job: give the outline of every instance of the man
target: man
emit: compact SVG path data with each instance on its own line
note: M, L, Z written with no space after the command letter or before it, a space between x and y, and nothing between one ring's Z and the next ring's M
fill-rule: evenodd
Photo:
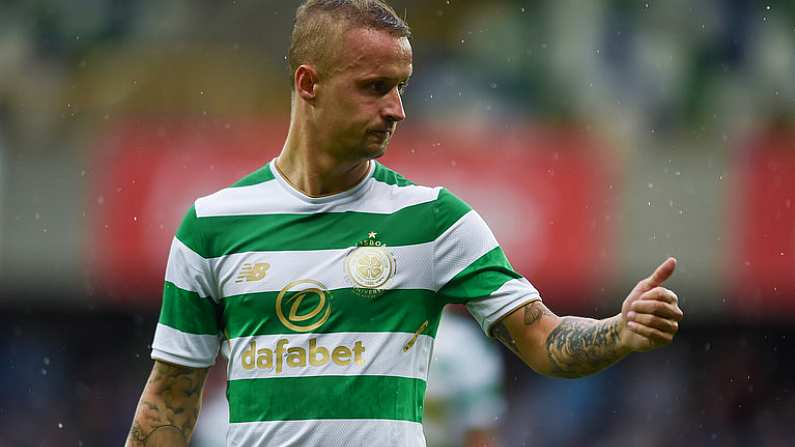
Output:
M551 376L576 377L597 372L632 352L652 349L671 342L681 316L676 295L659 285L673 273L675 260L669 259L630 292L619 315L603 320L558 316L546 309L534 287L511 267L486 224L470 207L442 188L418 187L375 161L385 150L398 122L405 118L401 95L413 71L409 26L381 0L308 0L298 9L288 57L292 75L292 110L289 134L279 157L228 188L197 200L178 230L169 256L162 310L153 345L154 367L138 404L127 446L187 446L198 414L206 372L220 349L229 358L227 392L230 405L229 446L424 446L421 424L424 391L433 340L444 304L464 303L486 333L501 340L534 370Z

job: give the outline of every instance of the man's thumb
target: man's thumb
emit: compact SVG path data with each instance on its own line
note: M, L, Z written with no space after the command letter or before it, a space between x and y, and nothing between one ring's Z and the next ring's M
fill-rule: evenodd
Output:
M648 279L648 284L651 289L660 285L670 277L673 273L676 267L677 262L675 258L669 257L660 265Z

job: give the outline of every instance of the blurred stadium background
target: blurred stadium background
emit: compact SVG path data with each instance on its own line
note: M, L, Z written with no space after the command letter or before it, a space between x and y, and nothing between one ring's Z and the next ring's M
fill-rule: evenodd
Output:
M395 0L415 31L415 73L405 99L408 116L383 162L421 183L447 185L485 215L515 266L540 289L548 306L559 314L605 316L615 313L627 291L669 254L678 257L681 266L669 285L679 293L687 318L673 347L629 358L599 375L574 382L537 377L499 346L500 385L506 408L491 422L503 446L794 445L795 425L795 144L795 3L742 0L554 1ZM5 335L0 342L0 442L2 446L121 446L151 363L149 356L169 240L192 199L222 187L275 157L286 135L290 93L284 59L296 1L6 0L0 2L0 314Z

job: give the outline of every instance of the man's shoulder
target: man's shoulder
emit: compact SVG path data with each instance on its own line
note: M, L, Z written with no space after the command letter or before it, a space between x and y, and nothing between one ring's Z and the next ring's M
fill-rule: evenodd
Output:
M243 215L253 213L257 210L249 209L258 204L260 197L273 197L277 187L274 175L270 168L269 162L258 169L248 174L226 187L210 194L197 198L194 203L196 218Z
M401 187L410 186L418 186L412 181L408 179L396 171L380 163L376 162L375 169L373 173L373 178L377 181L390 185Z
M425 196L423 202L432 202L436 208L443 210L455 210L454 214L468 211L472 209L466 202L451 192L445 186L426 186L418 184L392 169L378 163L373 174L373 178L377 181L389 186L395 191L395 195L414 195Z
M228 221L221 225L206 218L229 216L249 215L257 196L268 193L262 189L267 189L274 179L267 163L265 165L239 179L227 187L196 199L186 213L176 232L176 237L195 252L204 257L210 256L207 246L209 240L213 234L225 231L229 223Z

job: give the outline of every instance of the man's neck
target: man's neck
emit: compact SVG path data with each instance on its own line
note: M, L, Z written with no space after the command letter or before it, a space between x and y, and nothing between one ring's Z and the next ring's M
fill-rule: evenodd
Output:
M369 172L370 165L368 160L341 161L321 151L313 151L303 145L295 144L288 138L281 153L275 162L276 168L283 177L295 188L310 197L323 197L343 192L350 189L359 183Z

